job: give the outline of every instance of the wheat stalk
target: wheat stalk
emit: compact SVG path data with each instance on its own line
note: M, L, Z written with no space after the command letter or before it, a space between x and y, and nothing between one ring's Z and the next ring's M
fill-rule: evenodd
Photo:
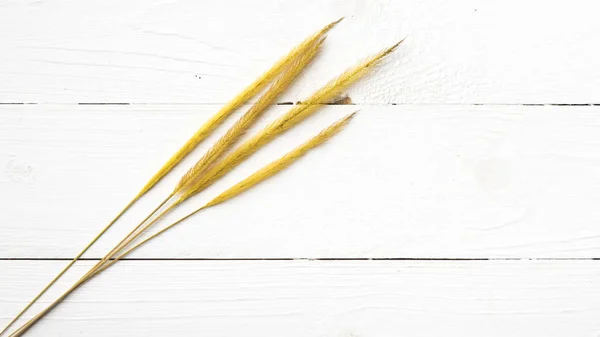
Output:
M309 151L321 145L341 131L349 122L356 113L352 113L326 128L317 135L277 160L272 162L238 183L228 189L213 199L202 207L190 213L124 252L77 282L46 309L37 315L30 321L13 333L10 337L15 337L20 336L24 333L36 322L44 316L61 302L74 291L98 274L110 267L118 261L149 241L153 239L204 209L220 204L246 191L252 187L262 182L288 167Z
M218 126L221 124L226 117L249 99L255 95L286 67L300 55L304 53L314 45L318 41L322 41L324 35L344 18L342 18L329 24L324 27L316 33L306 39L287 54L227 104L223 107L192 136L159 170L144 186L138 193L109 223L106 227L101 230L67 266L52 280L8 323L0 333L0 336L5 332L42 296L57 282L92 245L96 243L103 234L110 229L123 214L144 195L151 189ZM145 221L161 207L165 204L163 202Z
M402 41L367 59L355 66L347 70L343 74L331 81L311 95L303 104L297 105L258 134L245 142L228 155L221 161L211 168L199 179L182 193L181 198L176 202L180 203L203 190L208 186L230 171L240 163L254 153L261 147L274 139L279 135L302 121L318 110L321 105L337 95L342 91L362 77L374 66L393 51Z

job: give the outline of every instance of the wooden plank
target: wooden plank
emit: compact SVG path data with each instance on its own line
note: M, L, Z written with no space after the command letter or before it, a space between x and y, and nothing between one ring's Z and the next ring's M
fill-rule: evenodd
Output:
M600 330L600 323L597 318L600 314L600 261L276 261L125 261L78 291L36 326L28 336L58 336L66 333L90 336L198 336L334 336L507 336L596 336ZM0 284L0 324L4 324L66 262L46 261L0 261L2 280ZM92 263L86 260L65 280L70 282ZM45 299L46 303L56 296L55 292Z
M446 106L331 106L262 150L198 198L194 199L168 219L172 221L286 152L346 113L360 109L359 115L343 133L289 169L238 198L195 217L137 253L136 257L465 257L587 257L600 255L600 118L600 107ZM0 205L4 205L0 217L0 257L72 257L119 211L163 162L217 108L213 106L169 105L97 106L60 105L1 106L0 110ZM202 155L203 146L125 217L88 256L100 257L167 195L188 166ZM258 129L288 108L278 105L261 122Z
M328 22L346 15L346 20L331 34L322 57L282 101L298 100L357 60L408 36L407 41L376 74L349 91L356 103L600 103L600 50L589 43L596 40L600 25L596 16L597 2L590 0L560 1L508 1L496 2L471 0L451 1L438 0L420 1L304 0L263 2L260 6L243 0L231 0L208 3L188 0L174 2L101 0L82 2L72 1L12 2L3 4L0 13L0 102L105 102L224 103L299 41Z

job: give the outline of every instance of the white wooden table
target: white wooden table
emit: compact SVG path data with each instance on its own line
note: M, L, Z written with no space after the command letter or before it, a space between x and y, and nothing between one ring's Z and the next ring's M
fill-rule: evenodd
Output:
M331 106L259 153L173 216L179 216L294 146L339 116L360 108L360 114L344 133L287 171L238 198L194 218L139 251L81 289L29 332L28 336L291 336L305 337L454 336L600 336L600 260L600 199L600 6L597 1L432 1L305 1L158 1L2 1L0 10L0 326L6 323L115 215L153 173L214 111L299 41L328 22L345 15L347 19L330 33L323 54L280 102L297 101L357 60L408 36L406 42L374 74L347 91L355 105ZM167 193L184 170L202 154L205 144L114 227L28 316L47 304L97 260ZM281 104L270 111L263 125L289 107Z

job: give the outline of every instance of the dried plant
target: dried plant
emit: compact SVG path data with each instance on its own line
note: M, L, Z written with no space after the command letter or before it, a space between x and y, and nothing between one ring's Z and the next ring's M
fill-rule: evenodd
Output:
M213 131L217 127L225 120L225 118L259 92L279 74L295 60L300 56L304 55L308 51L313 50L315 46L321 44L326 33L344 19L340 19L329 24L324 27L316 33L307 38L277 62L273 66L224 106L195 133L158 171L144 186L132 200L90 241L60 273L56 276L14 317L0 333L0 336L6 331L74 265L76 261L82 257L100 238L106 232L113 226L120 217L124 214L143 196L150 190Z
M102 234L138 199L146 193L174 167L233 111L259 91L274 78L283 72L274 83L258 100L216 143L182 178L168 197L68 290L45 309L13 333L11 337L20 336L61 302L71 293L89 280L138 248L202 210L222 203L238 195L283 170L309 151L325 142L343 129L354 115L350 115L333 124L311 139L279 159L269 164L219 195L203 206L128 249L138 237L164 216L183 202L212 184L257 151L263 146L308 117L333 98L364 75L374 66L397 47L401 42L365 60L328 83L317 91L301 104L295 106L282 116L228 154L224 155L289 85L298 74L316 55L323 42L325 33L342 19L330 24L298 46L223 108L204 125L163 167L148 183L129 205L46 287L9 325L13 324ZM154 215L170 201L170 205L158 215Z

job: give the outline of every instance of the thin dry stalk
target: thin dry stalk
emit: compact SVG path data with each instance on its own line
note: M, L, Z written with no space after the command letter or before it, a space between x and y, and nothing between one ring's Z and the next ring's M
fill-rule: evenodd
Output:
M147 221L167 203L174 194L173 192L172 194L160 203L145 219L141 221L139 225L137 226L129 233L116 245L99 261L82 277L84 277L90 274L108 260L110 259L117 253L125 246L127 245L131 237L138 231L142 224L143 224ZM175 206L171 206L168 210L172 210Z
M132 200L118 213L116 217L111 220L109 224L102 229L62 270L27 304L0 332L0 336L5 332L25 313L67 272L89 249L93 245L97 242L102 235L112 227L121 216L129 210L129 208L142 196L138 195Z
M279 135L294 126L298 124L319 109L321 105L334 97L363 76L386 56L390 54L402 41L396 44L367 59L356 66L346 71L341 75L328 83L313 94L302 104L294 107L287 113L272 123L258 134L253 137L242 144L213 167L206 171L202 178L198 180L181 194L180 202L198 193L227 173L263 146L274 139Z

